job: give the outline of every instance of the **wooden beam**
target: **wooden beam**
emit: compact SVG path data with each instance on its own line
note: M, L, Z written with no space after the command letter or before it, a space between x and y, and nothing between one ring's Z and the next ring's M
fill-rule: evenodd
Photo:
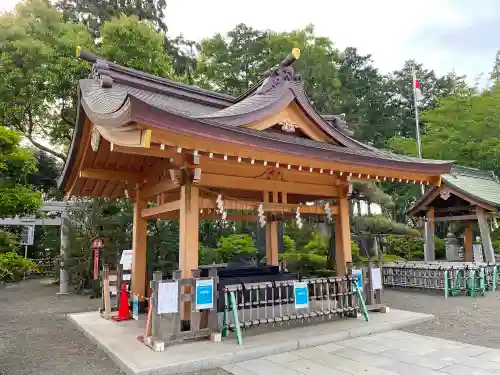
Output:
M468 206L454 206L443 208L435 208L435 214L442 213L449 213L463 211L471 210L473 207L470 205L466 205Z
M328 198L337 197L339 193L339 186L331 186L307 184L301 183L294 183L283 181L269 180L250 178L202 173L201 179L197 184L201 186L209 187L224 188L230 187L235 189L263 191L281 191L286 193L307 194L320 196Z
M272 177L281 175L286 182L299 182L322 185L337 185L340 179L335 174L331 175L326 170L323 174L317 173L311 173L305 170L301 171L291 169L287 169L287 164L281 164L277 169L276 165L251 164L247 161L238 162L237 160L225 160L218 158L210 158L206 156L200 156L200 163L203 173L223 174L244 177L255 178L255 176L268 176Z
M256 201L249 201L241 200L237 201L229 199L223 201L225 209L236 210L256 210L260 204L263 204L264 212L295 213L299 205L295 204L275 203L264 203ZM324 206L316 205L300 205L301 212L301 214L308 215L306 214L325 215ZM200 208L207 209L215 209L217 205L215 200L204 198L200 198ZM335 215L338 213L338 206L334 205L331 205L332 214Z
M141 173L135 172L123 171L100 169L95 169L89 168L87 169L82 169L79 174L79 177L84 178L101 180L116 181L122 181L130 183L136 183L143 182L144 178Z
M180 185L177 183L175 183L168 177L156 183L149 183L144 185L141 192L146 199L148 199L158 194L172 191L172 190L180 188Z
M139 155L148 156L167 159L174 159L173 162L175 163L182 164L182 155L176 152L175 148L169 147L163 150L152 146L150 148L140 147L130 147L122 146L112 143L110 145L110 151L115 152L126 154Z
M289 165L311 167L317 170L321 169L348 172L352 172L353 176L357 174L402 179L421 181L428 181L439 186L441 182L440 177L432 174L383 167L379 167L375 165L370 166L354 163L335 162L319 159L314 159L283 153L278 150L264 150L260 148L238 144L235 144L222 140L207 139L206 137L181 134L162 129L154 132L153 137L154 142L190 150L197 150L201 152L225 154L234 157L240 157L248 159L263 160L271 162L278 162L284 165L291 164Z
M434 218L434 222L440 222L457 221L476 220L477 220L477 215L475 214L470 214L468 215L447 216L437 217Z
M148 208L145 208L141 210L141 216L144 220L145 219L161 218L161 215L169 212L179 210L180 208L180 201L178 200L176 201L170 202L156 206Z

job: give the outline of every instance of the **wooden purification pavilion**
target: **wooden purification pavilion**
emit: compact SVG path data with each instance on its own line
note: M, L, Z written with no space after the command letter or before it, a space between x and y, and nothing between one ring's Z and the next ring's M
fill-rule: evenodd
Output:
M345 129L345 123L337 116L320 116L306 95L299 75L294 72L293 63L300 55L296 48L286 59L265 75L260 83L237 98L169 80L124 67L78 49L77 56L94 64L91 76L80 80L77 121L70 150L59 184L67 196L126 198L134 200L132 291L143 296L147 286L146 263L147 221L153 219L180 220L179 267L187 278L198 265L198 228L200 219L250 220L265 220L267 262L274 265L278 262L278 221L296 217L297 207L301 214L325 215L325 205L306 205L305 202L328 202L336 227L336 268L338 274L345 275L351 262L351 241L349 217L348 187L350 178L377 181L389 179L401 182L440 186L441 173L449 173L451 166L449 162L416 159L379 150L354 140ZM223 204L222 212L217 212L220 198Z
M435 222L465 221L465 232L464 245L466 262L472 262L473 258L472 245L473 247L472 229L473 223L477 222L481 236L482 245L486 261L491 263L495 261L494 251L491 240L489 220L493 219L491 215L500 209L500 183L493 172L455 165L449 174L442 175L442 184L431 188L413 206L408 212L409 216L426 217L426 240L425 261L435 261L435 250L434 246Z

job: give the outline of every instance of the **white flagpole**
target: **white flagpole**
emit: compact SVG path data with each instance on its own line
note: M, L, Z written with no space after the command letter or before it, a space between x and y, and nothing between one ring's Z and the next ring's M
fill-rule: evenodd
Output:
M418 157L422 159L422 150L420 133L419 118L418 102L416 90L415 86L416 80L416 74L414 66L412 66L412 75L413 79L412 83L414 102L415 117L416 131L416 137L417 145ZM420 185L421 189L421 193L423 197L424 194L424 188L423 184Z

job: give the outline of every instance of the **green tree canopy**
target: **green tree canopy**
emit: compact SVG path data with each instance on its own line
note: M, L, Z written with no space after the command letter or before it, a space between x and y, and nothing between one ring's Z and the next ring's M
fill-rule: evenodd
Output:
M27 0L18 4L13 11L0 15L0 101L0 122L6 126L21 132L36 147L61 159L65 158L64 152L57 151L57 147L49 147L38 141L42 137L54 146L66 146L71 139L71 132L74 126L76 92L78 79L85 76L88 69L87 64L74 58L76 44L91 49L94 42L83 25L67 23L64 22L60 13L41 0Z
M75 50L77 46L96 52L106 58L132 68L138 69L165 77L174 78L171 58L165 54L165 39L163 33L157 33L150 23L141 21L136 17L122 16L102 24L100 44L96 45L91 35L84 25L65 21L63 15L43 0L26 0L15 7L14 11L0 15L0 108L0 122L6 126L21 132L37 148L61 159L65 160L65 150L69 144L75 123L78 80L88 75L91 66L86 62L75 58ZM40 137L51 143L52 148L39 141Z
M0 218L13 217L17 215L21 216L34 213L42 203L41 193L35 191L33 187L27 184L28 175L36 171L36 161L33 155L28 152L28 150L20 146L21 134L0 126Z

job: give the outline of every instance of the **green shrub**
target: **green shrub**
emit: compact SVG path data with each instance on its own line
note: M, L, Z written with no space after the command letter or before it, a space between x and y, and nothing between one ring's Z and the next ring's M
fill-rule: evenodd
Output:
M395 255L407 260L424 260L424 245L425 241L423 237L403 236L387 236L387 253ZM445 259L446 255L445 248L445 241L437 237L434 237L435 245L436 259Z
M327 236L318 234L319 233L314 232L312 235L312 239L308 242L304 249L305 251L316 254L321 255L325 255L325 257L328 253L328 243Z
M219 261L217 253L215 249L207 247L200 245L199 248L199 264L202 265L211 265L209 264L219 263Z
M231 261L236 257L245 256L253 258L257 258L258 251L251 236L244 234L235 234L225 237L221 237L218 246L215 250L217 258L220 263L227 263Z
M19 247L19 245L17 237L12 233L8 231L0 229L0 253L15 252Z
M288 235L284 235L283 237L284 247L284 252L292 252L296 251L296 244L294 240L289 236Z
M309 252L291 252L281 254L281 259L287 261L287 267L290 272L298 273L301 277L306 277L318 274L317 271L323 270L327 268L327 256L313 253Z
M8 282L9 281L16 281L20 280L23 276L25 272L27 273L35 271L39 271L37 266L30 260L24 258L13 252L6 253L0 254L0 281Z
M496 240L495 242L494 240L492 244L495 252L495 253L499 254L500 252L500 240Z

